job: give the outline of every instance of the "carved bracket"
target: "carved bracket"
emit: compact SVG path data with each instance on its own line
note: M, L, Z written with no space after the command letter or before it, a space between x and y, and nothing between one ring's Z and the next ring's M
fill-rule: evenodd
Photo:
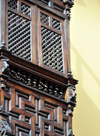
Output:
M75 86L72 86L72 84L69 88L69 95L70 99L74 98L76 94L75 93Z
M1 68L2 74L6 69L7 71L7 69L9 66L8 61L9 63L9 59L7 58L3 58L1 64Z
M69 102L72 102L76 103L76 96L75 89L76 91L75 85L70 84L70 82L66 85L68 86L67 91L67 98Z
M70 16L71 10L70 10L74 4L74 0L63 0L63 2L66 6L65 11L64 9L64 13L67 17L69 21L70 20Z

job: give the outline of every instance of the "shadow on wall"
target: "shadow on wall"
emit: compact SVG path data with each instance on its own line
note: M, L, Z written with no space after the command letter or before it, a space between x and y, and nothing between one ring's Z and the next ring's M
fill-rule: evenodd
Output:
M71 43L71 48L72 50L75 54L76 56L76 60L77 74L76 76L74 72L73 71L74 76L78 78L79 80L79 85L77 86L77 90L76 90L78 95L76 96L78 97L77 100L78 101L77 106L75 109L73 121L73 127L75 136L95 136L100 135L100 111L90 97L90 96L85 92L89 90L84 90L83 87L82 83L83 79L82 66L83 64L85 68L86 68L89 73L94 79L98 85L100 89L100 80L98 78L86 62L82 57L80 54L72 44ZM90 83L92 82L90 82L89 85L91 85ZM88 80L87 82L89 82ZM100 92L99 93L100 95Z
M80 4L78 5L85 6L86 8L85 2L84 4L83 0L75 0L75 3Z

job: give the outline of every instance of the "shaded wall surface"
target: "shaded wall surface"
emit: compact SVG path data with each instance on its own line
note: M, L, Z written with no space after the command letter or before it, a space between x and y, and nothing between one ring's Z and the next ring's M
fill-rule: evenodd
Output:
M72 72L75 78L79 80L79 84L75 87L77 87L76 91L77 95L77 105L74 111L73 124L73 133L77 136L100 136L100 0L75 0L75 4L73 8L72 7L71 18L70 34L71 38L71 62Z

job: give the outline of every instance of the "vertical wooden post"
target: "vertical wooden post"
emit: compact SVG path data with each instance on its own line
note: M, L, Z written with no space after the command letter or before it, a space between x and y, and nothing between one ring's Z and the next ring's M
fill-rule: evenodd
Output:
M0 0L0 44L2 44L2 42L5 42L6 30L5 25L6 27L5 16L5 0Z

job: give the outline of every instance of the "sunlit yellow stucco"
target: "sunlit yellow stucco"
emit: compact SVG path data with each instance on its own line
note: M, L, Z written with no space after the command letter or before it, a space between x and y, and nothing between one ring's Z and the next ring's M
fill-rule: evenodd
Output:
M71 11L70 33L71 41L70 39L71 45L71 62L72 72L75 78L79 80L79 83L76 87L77 99L77 105L75 109L74 108L73 127L73 133L77 136L100 136L100 0L74 0L75 4Z

